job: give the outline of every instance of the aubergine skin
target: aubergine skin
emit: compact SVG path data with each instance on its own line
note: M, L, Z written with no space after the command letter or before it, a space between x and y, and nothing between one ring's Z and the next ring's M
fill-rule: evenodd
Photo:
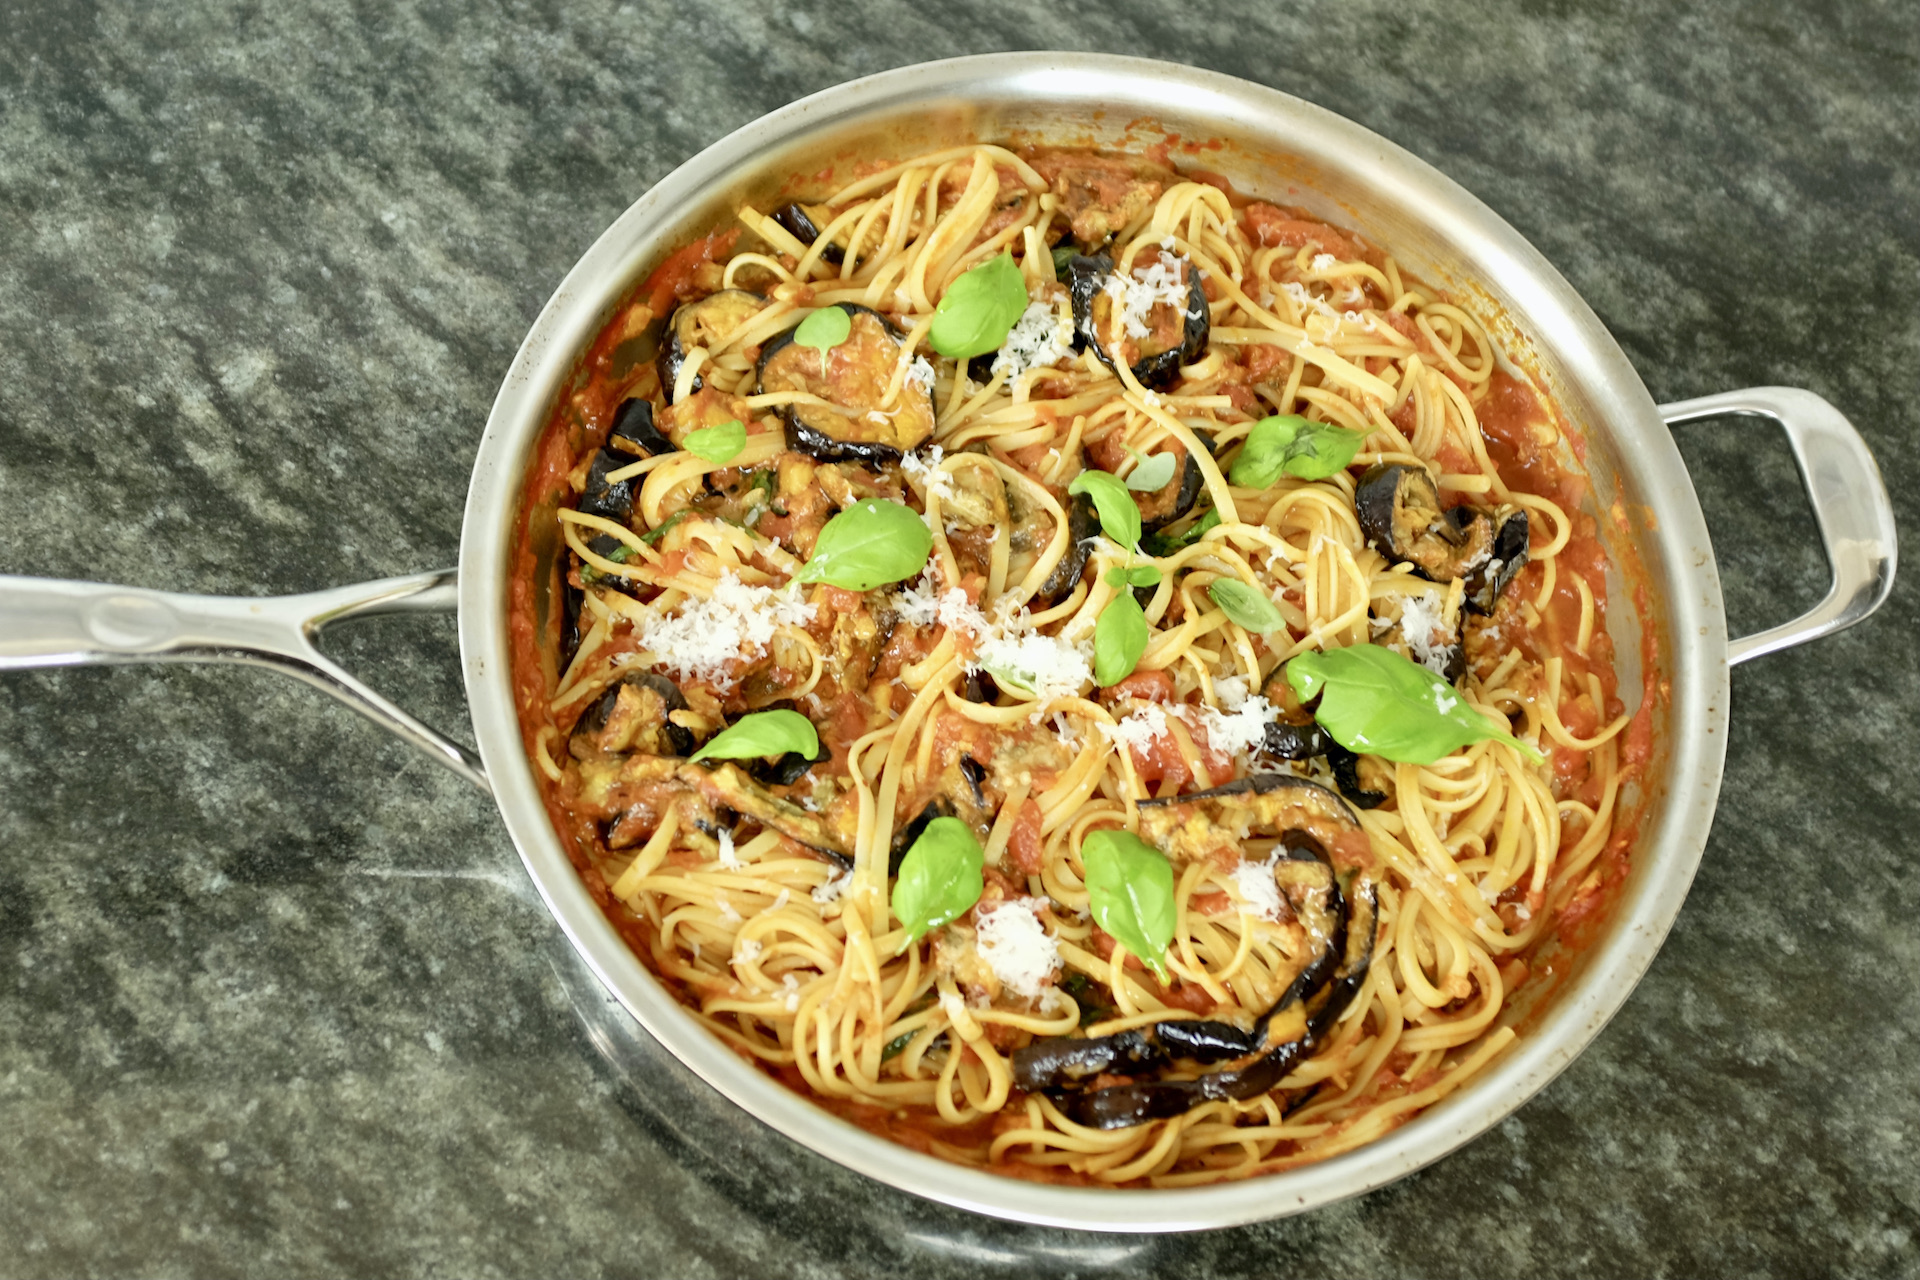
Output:
M1138 500L1142 513L1142 534L1155 533L1188 515L1196 504L1204 484L1203 474L1196 461L1186 450L1181 449L1182 466L1178 477L1160 490L1140 495Z
M609 751L619 754L635 751L657 756L683 758L691 754L696 744L694 733L667 718L674 712L686 710L688 705L680 689L669 678L654 672L631 672L613 684L585 710L571 732L569 747L576 756ZM610 731L621 738L616 743L606 740Z
M638 460L631 455L613 448L602 448L595 453L590 463L587 481L578 503L578 511L625 525L630 518L633 504L637 495L633 477L615 482L607 480L609 474Z
M1465 578L1463 608L1482 615L1492 615L1502 594L1529 560L1530 530L1528 513L1524 508L1509 513L1499 525L1490 559L1475 567ZM1464 652L1460 663L1464 670Z
M1500 514L1469 504L1441 510L1437 488L1426 468L1400 464L1375 464L1357 481L1354 498L1356 514L1368 546L1393 563L1410 563L1421 577L1442 584L1462 578L1465 589L1464 607L1473 613L1491 614L1502 592L1528 561L1529 522L1524 508Z
M1136 380L1147 389L1164 389L1178 381L1181 366L1195 362L1204 354L1209 339L1211 313L1197 267L1184 261L1188 292L1183 316L1181 342L1172 348L1141 357L1129 367ZM1076 350L1090 344L1102 362L1115 369L1119 367L1098 335L1094 303L1102 296L1106 280L1116 273L1112 258L1105 253L1093 256L1077 255L1066 264L1075 325Z
M703 325L724 334L732 331L765 305L766 297L745 290L732 289L720 291L676 308L668 320L655 361L663 399L670 405L682 365L694 346L703 345L695 340ZM697 374L690 384L689 392L696 392L705 384Z
M876 470L889 465L897 465L904 456L903 451L890 445L843 440L828 435L789 416L785 425L784 435L787 448L822 463L853 463Z
M790 202L772 211L770 217L804 246L810 246L819 240L823 230L804 206L797 202ZM822 261L837 265L844 261L844 250L840 244L830 243L822 248L820 255Z
M1069 546L1061 559L1036 593L1036 600L1044 604L1056 603L1070 593L1082 577L1100 527L1096 508L1090 495L1083 493L1072 496L1067 510Z
M1362 986L1370 966L1378 924L1377 889L1364 881L1351 903L1342 893L1338 878L1319 843L1305 836L1286 845L1290 865L1310 867L1308 879L1295 881L1319 890L1325 901L1326 945L1295 977L1281 997L1246 1030L1224 1021L1176 1019L1100 1038L1051 1037L1014 1051L1011 1064L1016 1085L1029 1091L1046 1093L1073 1122L1103 1131L1181 1115L1203 1102L1254 1098L1274 1087L1325 1038ZM1192 1079L1135 1081L1091 1089L1084 1086L1101 1077L1148 1075L1182 1063L1212 1066L1230 1064ZM1303 1032L1288 1039L1277 1039L1273 1018L1297 1005L1305 1006Z
M645 456L658 456L677 451L678 446L655 426L653 403L646 398L634 397L622 402L615 414L610 434L610 448L618 448L621 441L632 443ZM629 461L639 460L639 455L631 455Z

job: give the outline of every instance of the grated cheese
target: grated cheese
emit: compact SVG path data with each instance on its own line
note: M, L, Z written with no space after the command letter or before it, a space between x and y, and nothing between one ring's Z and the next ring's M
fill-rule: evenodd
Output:
M1072 356L1073 324L1070 316L1063 319L1048 302L1036 301L1031 303L1010 332L993 363L992 372L997 375L1004 374L1009 385L1015 383L1032 368L1053 365Z
M953 476L940 468L944 453L942 446L935 444L930 447L925 460L911 453L902 456L900 463L901 470L913 483L930 497L951 498L954 493Z
M800 1004L800 992L797 977L791 973L783 975L781 992L784 996L784 1007L787 1012L792 1013L797 1012Z
M1153 742L1167 733L1167 713L1160 705L1150 703L1139 707L1117 723L1097 722L1099 730L1110 740L1135 752L1144 752Z
M1184 313L1189 299L1189 289L1177 261L1172 266L1163 258L1144 268L1135 266L1132 279L1110 273L1101 289L1114 300L1115 311L1127 336L1138 339L1148 336L1151 331L1148 319L1156 305L1169 305Z
M999 678L1023 688L1041 701L1072 696L1093 681L1091 642L1073 644L1058 637L1032 632L1015 636L1002 633L988 635L976 648L976 661L968 666L970 671L984 667Z
M1277 851L1266 860L1257 862L1244 859L1233 871L1235 886L1242 901L1241 908L1243 913L1273 922L1279 922L1282 898L1273 872L1279 856Z
M768 910L776 912L784 908L791 899L791 893L789 889L783 887Z
M1326 253L1321 253L1312 258L1310 263L1311 269L1317 272L1328 272L1338 265L1338 261L1333 255Z
M1244 677L1228 676L1213 680L1213 693L1223 709L1230 712L1238 711L1247 700L1249 692L1248 682Z
M755 939L740 939L736 943L731 961L736 964L750 964L757 960L764 951L764 945Z
M816 610L798 598L795 587L776 592L769 587L745 585L734 573L722 573L709 600L689 599L675 616L649 620L640 628L640 643L664 665L678 674L708 681L723 689L732 685L726 666L737 659L757 657L764 652L779 625L800 625L812 620Z
M943 593L936 593L932 575L930 571L917 584L897 592L895 606L901 617L912 625L921 626L937 624L980 637L993 629L985 614L969 600L964 590L956 586Z
M810 895L815 902L824 905L836 902L851 884L853 873L850 869L829 878L826 882L812 890Z
M1275 718L1275 709L1261 696L1246 697L1243 692L1237 711L1225 712L1204 706L1197 709L1210 746L1224 754L1234 756L1244 754L1263 741L1268 723Z
M1025 998L1038 998L1060 963L1058 944L1039 920L1034 899L1006 900L990 911L976 914L977 950L1005 989Z
M1454 641L1453 631L1445 625L1444 602L1439 592L1430 591L1405 597L1402 602L1399 622L1401 633L1417 661L1435 674L1445 678L1447 673L1448 650Z
M930 392L934 386L935 372L930 363L923 357L916 357L905 376L906 384L917 388L924 392Z
M736 872L745 869L745 864L737 855L731 831L722 828L718 838L718 862L724 870Z
M739 924L743 922L743 917L737 912L722 893L716 896L716 904L723 922L730 924Z

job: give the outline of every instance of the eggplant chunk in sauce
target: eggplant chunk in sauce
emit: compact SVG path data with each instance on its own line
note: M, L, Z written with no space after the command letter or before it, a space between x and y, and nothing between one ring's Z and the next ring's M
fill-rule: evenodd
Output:
M774 222L790 233L804 247L811 247L819 241L825 227L831 223L831 212L824 206L790 202L772 211L771 216ZM844 259L845 245L836 239L823 246L820 255L822 261L832 264L840 264Z
M759 393L797 392L824 402L802 401L786 406L787 447L824 462L851 462L876 467L895 462L932 435L935 419L931 390L908 378L900 387L891 406L883 403L901 354L900 337L886 319L869 308L837 303L850 319L848 339L825 352L795 343L792 330L765 344L759 364Z
M1035 597L1035 605L1043 607L1055 604L1066 597L1081 580L1100 529L1098 515L1092 499L1087 493L1071 496L1067 511L1069 543L1061 558L1041 585Z
M648 399L636 397L625 400L616 412L609 439L609 447L624 450L634 455L633 460L641 456L658 456L677 451L678 446L655 426L653 403Z
M1142 516L1142 532L1149 534L1158 532L1192 512L1203 487L1204 479L1200 467L1186 449L1176 446L1172 450L1178 461L1175 475L1161 489L1135 494Z
M1210 330L1210 309L1197 270L1183 258L1161 251L1157 260L1136 265L1134 276L1122 276L1107 255L1077 256L1066 264L1077 338L1092 345L1096 355L1112 369L1125 363L1142 386L1152 389L1168 387L1178 380L1181 366L1196 362L1205 352ZM1185 289L1156 288L1152 275L1172 270ZM1140 271L1148 272L1148 281L1137 278Z
M714 349L767 305L762 295L736 289L721 291L681 306L672 313L656 359L656 364L663 397L669 405L675 401L675 388L687 358L695 348ZM687 389L687 394L700 390L705 383L696 373Z
M1491 613L1499 594L1527 562L1528 528L1527 512L1519 509L1494 511L1468 504L1442 510L1436 484L1425 468L1403 464L1375 464L1357 482L1354 499L1357 517L1368 545L1392 563L1410 563L1424 578L1444 584L1460 578L1467 584L1466 607L1474 612Z
M623 676L590 705L576 724L568 741L571 754L579 760L596 755L618 755L636 752L660 757L684 757L692 753L697 741L692 730L675 721L675 714L688 711L688 703L678 687L663 675L639 671Z
M1052 1037L1016 1050L1011 1061L1015 1081L1022 1089L1046 1093L1071 1120L1095 1129L1113 1129L1179 1115L1204 1102L1255 1097L1270 1090L1318 1045L1358 993L1370 965L1377 926L1377 892L1371 882L1359 881L1348 896L1321 840L1301 826L1284 826L1275 847L1274 876L1283 899L1312 949L1274 1005L1247 1022L1175 1019L1101 1038ZM1249 780L1203 794L1207 799L1237 803L1300 790L1290 783L1276 786ZM1144 1076L1175 1068L1187 1073L1195 1067L1222 1067L1188 1079L1112 1082L1115 1077ZM1306 807L1330 812L1342 806L1329 793L1321 805Z

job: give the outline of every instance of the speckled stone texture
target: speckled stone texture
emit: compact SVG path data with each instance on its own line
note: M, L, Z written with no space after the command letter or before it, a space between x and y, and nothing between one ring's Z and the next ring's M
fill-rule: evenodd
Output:
M724 1103L586 991L484 799L312 691L260 672L135 668L0 675L0 1274L609 1274L622 1275L1914 1274L1920 1267L1920 778L1914 577L1870 625L1738 671L1726 786L1708 857L1667 947L1624 1011L1574 1067L1498 1130L1418 1176L1315 1215L1189 1238L1136 1239L1004 1226L881 1188L791 1145ZM1810 386L1846 410L1875 447L1908 529L1918 528L1915 384L1920 362L1920 18L1909 4L1409 2L1298 4L999 3L373 4L0 3L0 570L215 592L292 592L453 563L471 450L520 336L578 253L647 185L721 134L803 93L919 59L1015 47L1117 50L1193 62L1301 94L1395 139L1465 184L1528 235L1594 305L1662 400L1766 382ZM1688 426L1681 443L1712 523L1736 627L1767 626L1819 596L1826 572L1786 446L1761 427ZM436 724L463 724L450 620L363 623L337 646L354 666Z

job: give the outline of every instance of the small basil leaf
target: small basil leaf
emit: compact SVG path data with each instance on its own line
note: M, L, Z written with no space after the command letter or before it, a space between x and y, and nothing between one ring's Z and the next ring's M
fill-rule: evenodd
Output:
M1125 590L1132 587L1153 587L1158 585L1162 578L1161 570L1151 565L1126 566L1109 569L1105 576L1106 584L1117 590Z
M1077 475L1067 488L1070 495L1088 494L1092 498L1104 532L1125 551L1131 552L1140 540L1142 522L1139 506L1120 480L1105 471L1087 470Z
M1321 480L1346 469L1352 462L1369 433L1316 422L1307 422L1284 448L1284 465L1286 474L1305 480Z
M891 894L891 912L909 930L909 946L930 929L951 922L976 904L983 890L984 852L968 825L953 817L934 817L904 855Z
M867 498L838 513L821 530L813 554L795 577L802 583L822 582L852 590L863 591L916 576L926 564L932 545L932 536L921 516L899 503Z
M1071 260L1078 254L1078 250L1070 244L1055 247L1051 251L1051 257L1056 277L1063 277Z
M1030 302L1022 273L1009 253L1005 253L965 273L948 285L938 304L928 334L928 342L938 354L959 360L999 350Z
M1300 653L1286 664L1288 682L1303 703L1320 698L1314 717L1324 729L1349 750L1413 764L1428 765L1458 749L1488 739L1506 743L1537 764L1546 759L1536 748L1519 740L1475 708L1446 680L1388 648L1364 643L1341 649Z
M1310 421L1299 415L1265 417L1254 425L1228 475L1232 484L1249 488L1267 488L1284 474L1307 480L1321 480L1349 467L1368 433Z
M1126 831L1103 829L1087 835L1080 849L1092 916L1098 925L1147 965L1165 984L1169 979L1164 956L1175 926L1174 882L1170 863L1162 853Z
M747 438L746 428L741 422L734 420L717 426L693 430L683 439L682 448L710 463L725 464L741 453Z
M827 351L847 340L851 332L851 316L838 305L821 308L811 313L795 328L793 341L800 345L820 350L823 360Z
M1263 634L1279 629L1285 621L1274 603L1259 590L1236 578L1220 577L1208 585L1207 593L1231 621L1254 633Z
M695 761L706 758L749 759L780 756L790 752L800 752L810 759L819 754L819 743L815 728L805 716L792 710L780 709L747 714L715 736L690 758Z
M1096 682L1102 687L1111 687L1132 674L1149 643L1150 631L1142 609L1129 590L1121 592L1103 608L1096 623L1094 634L1094 670Z
M1148 492L1160 490L1172 480L1176 465L1175 455L1168 453L1145 456L1134 453L1139 463L1124 479L1125 488L1138 492Z

